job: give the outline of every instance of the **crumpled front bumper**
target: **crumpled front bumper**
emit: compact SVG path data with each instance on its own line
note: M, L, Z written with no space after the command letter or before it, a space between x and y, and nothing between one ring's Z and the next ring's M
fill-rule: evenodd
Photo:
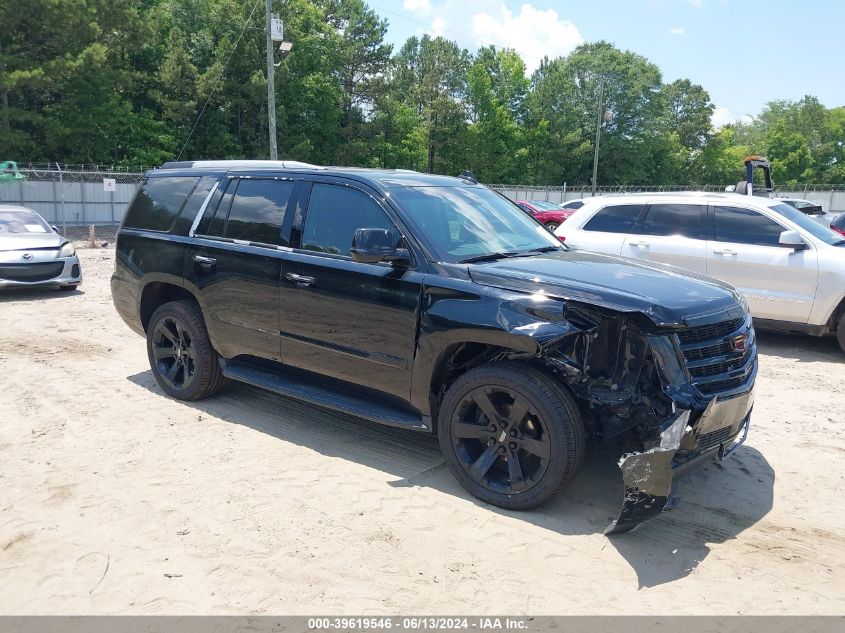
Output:
M644 451L624 455L618 463L622 473L625 492L622 509L617 519L611 523L605 531L606 535L628 532L641 523L674 507L678 499L673 493L673 479L679 474L713 459L727 459L745 442L749 428L754 396L753 390L737 398L721 401L714 398L692 427L690 421L692 411L687 409L676 412L666 423L658 444Z

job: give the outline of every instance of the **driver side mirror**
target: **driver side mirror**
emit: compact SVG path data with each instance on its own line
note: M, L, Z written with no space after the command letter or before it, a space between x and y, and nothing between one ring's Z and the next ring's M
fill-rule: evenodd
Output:
M389 229L371 228L359 228L354 233L350 252L354 261L361 263L374 263L387 262L396 267L406 267L410 265L410 254L408 249L398 247L396 237L393 231Z
M59 232L59 230L57 226L55 225L51 225L51 230L52 228L53 232L58 234Z
M786 248L790 248L797 251L806 249L807 245L797 231L791 230L781 232L779 239L779 246Z

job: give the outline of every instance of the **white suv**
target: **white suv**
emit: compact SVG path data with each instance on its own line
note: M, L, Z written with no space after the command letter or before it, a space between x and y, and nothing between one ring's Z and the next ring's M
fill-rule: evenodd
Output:
M717 278L732 284L745 295L756 325L768 328L822 336L835 331L840 347L845 348L845 239L782 201L729 193L705 193L685 192L620 195L592 198L554 232L570 247L674 265Z

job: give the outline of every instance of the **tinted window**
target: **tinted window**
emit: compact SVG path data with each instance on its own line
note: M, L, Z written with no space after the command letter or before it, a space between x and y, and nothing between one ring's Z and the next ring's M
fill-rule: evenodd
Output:
M270 244L287 245L286 241L281 238L281 228L283 220L294 185L292 181L281 181L266 179L242 179L237 187L224 232L225 237L233 239Z
M202 205L218 178L210 176L206 176L201 178L185 204L178 218L174 227L176 233L182 235L186 235Z
M583 229L589 231L595 231L615 233L629 233L638 217L642 207L641 203L632 205L612 205L599 210L586 224Z
M704 205L682 204L651 204L643 223L641 232L646 235L661 236L680 236L697 239L706 239L702 227L702 219L705 209Z
M362 192L345 187L323 184L314 184L308 207L302 237L302 249L342 255L349 255L354 230L361 228L394 228L393 224L383 210L368 196Z
M580 209L584 204L584 202L579 200L580 201L573 201L569 202L564 205L563 204L563 208L568 209Z
M169 231L173 225L188 195L197 183L198 177L150 177L145 181L126 214L123 225L129 228L135 228L159 231Z
M769 246L778 246L780 234L787 229L755 210L742 208L716 206L714 222L715 236L716 241Z
M811 234L818 239L832 245L839 245L841 241L841 236L815 221L798 211L787 205L778 203L769 207L769 209L786 218L797 225L805 231Z

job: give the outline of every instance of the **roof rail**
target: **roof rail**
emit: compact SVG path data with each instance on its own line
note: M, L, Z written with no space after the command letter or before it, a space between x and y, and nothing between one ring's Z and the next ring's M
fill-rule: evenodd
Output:
M273 169L294 169L298 168L307 169L326 169L323 167L298 161L284 160L273 161L271 160L200 160L196 161L170 161L163 164L159 169L205 168L203 169L224 168L229 168L233 169L242 168Z

